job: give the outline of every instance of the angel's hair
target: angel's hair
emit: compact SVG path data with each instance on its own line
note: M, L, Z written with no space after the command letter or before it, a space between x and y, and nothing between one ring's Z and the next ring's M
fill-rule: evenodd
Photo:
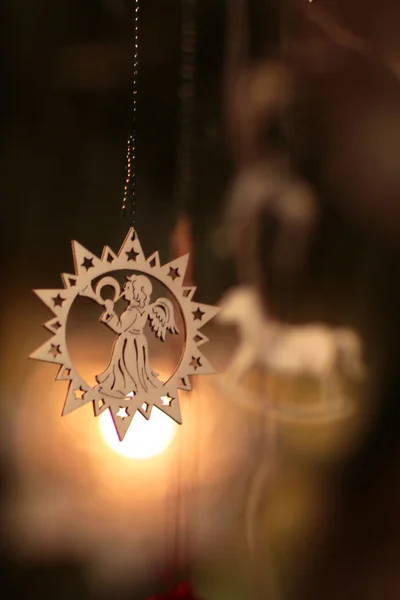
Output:
M133 288L133 297L138 303L141 309L145 308L149 304L152 291L152 284L150 280L146 277L142 275L133 275L126 278L126 280L132 282Z

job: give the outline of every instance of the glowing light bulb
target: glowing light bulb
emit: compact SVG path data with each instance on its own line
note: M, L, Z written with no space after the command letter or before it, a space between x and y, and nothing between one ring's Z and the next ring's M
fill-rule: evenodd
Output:
M109 411L104 412L99 418L100 432L106 444L116 453L127 458L145 459L152 458L161 454L169 447L176 433L177 425L173 420L155 407L153 407L150 419L145 419L138 411L135 415L124 439L121 443L118 437Z

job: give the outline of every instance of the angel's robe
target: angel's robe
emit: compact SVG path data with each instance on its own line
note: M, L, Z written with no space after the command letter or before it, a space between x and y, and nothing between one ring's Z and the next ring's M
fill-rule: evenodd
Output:
M152 370L150 364L147 340L143 332L148 316L147 308L143 311L134 306L128 306L120 317L113 311L109 313L103 313L100 318L110 329L119 335L114 344L111 360L107 369L102 374L95 376L99 385L97 389L107 395L119 398L125 397L132 392L136 395L142 392L147 392L162 385L157 376Z

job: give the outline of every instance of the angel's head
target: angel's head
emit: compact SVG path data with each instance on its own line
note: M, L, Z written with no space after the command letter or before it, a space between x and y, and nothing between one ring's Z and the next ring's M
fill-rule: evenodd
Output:
M126 282L124 286L124 292L123 297L132 305L137 306L143 309L150 303L150 301L152 290L152 285L150 279L142 275L132 275L126 277Z

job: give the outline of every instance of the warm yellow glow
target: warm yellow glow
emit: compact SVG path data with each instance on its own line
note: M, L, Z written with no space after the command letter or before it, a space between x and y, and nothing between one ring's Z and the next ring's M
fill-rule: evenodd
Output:
M125 437L122 442L119 441L111 415L108 410L99 417L100 429L103 438L107 445L116 453L127 458L145 459L154 457L165 451L170 445L176 433L177 425L171 418L167 416L155 407L153 407L150 419L146 420L139 412L136 413Z

